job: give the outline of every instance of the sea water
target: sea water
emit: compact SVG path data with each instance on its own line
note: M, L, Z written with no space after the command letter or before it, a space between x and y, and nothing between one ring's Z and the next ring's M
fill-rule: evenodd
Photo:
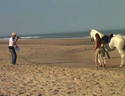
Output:
M88 31L85 31L81 32L66 32L62 33L64 32L58 33L46 33L48 34L44 33L44 35L42 32L36 33L35 32L31 34L30 35L30 31L27 36L27 34L22 34L20 33L21 40L22 39L47 39L51 38L55 39L58 38L56 39L61 38L78 38L82 37L85 38L89 38L90 36L90 32ZM114 34L118 34L125 35L125 30L99 30L100 32L104 34L109 35L112 33ZM6 40L10 37L8 36L1 36L0 38Z

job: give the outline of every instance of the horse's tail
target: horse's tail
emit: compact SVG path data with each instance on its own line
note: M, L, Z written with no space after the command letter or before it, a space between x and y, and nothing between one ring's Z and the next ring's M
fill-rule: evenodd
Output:
M123 49L125 52L125 40L124 38L124 44Z
M125 38L122 39L124 39L124 44L123 49L125 52Z
M125 43L123 49L125 52Z

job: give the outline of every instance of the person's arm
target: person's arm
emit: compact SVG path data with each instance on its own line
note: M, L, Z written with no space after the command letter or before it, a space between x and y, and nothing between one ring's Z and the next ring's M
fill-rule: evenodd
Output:
M17 41L15 41L14 44L16 48L18 48Z
M17 42L19 38L20 40L20 37L18 36L16 36L15 41Z
M17 47L18 48L17 42L19 38L18 36L17 38L16 36L15 41L13 41L13 45Z

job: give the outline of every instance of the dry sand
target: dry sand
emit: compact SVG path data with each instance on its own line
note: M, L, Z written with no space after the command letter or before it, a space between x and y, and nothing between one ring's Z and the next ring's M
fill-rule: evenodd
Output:
M17 65L14 65L10 64L10 55L7 46L8 46L7 41L0 41L0 96L125 96L125 67L121 68L119 68L120 62L120 58L116 51L110 53L112 58L109 60L107 60L107 66L104 70L104 68L100 68L99 70L96 70L96 67L94 63L94 52L92 43L89 40L85 39L62 39L58 40L22 40L19 42L21 50L18 53L18 58Z

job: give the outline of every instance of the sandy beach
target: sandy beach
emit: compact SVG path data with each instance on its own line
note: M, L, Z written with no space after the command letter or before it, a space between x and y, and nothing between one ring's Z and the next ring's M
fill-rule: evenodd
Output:
M18 57L17 64L13 66L10 62L10 54L8 48L8 42L4 40L0 40L0 96L125 96L125 65L123 68L119 68L120 62L120 58L119 54L115 51L110 53L111 57L111 59L110 60L106 59L107 63L106 68L99 68L99 70L97 70L95 65L94 62L94 52L92 42L88 39L80 38L74 39L70 39L66 38L68 39L61 39L35 40L21 40L19 41L19 45L21 49L18 53L17 51Z

